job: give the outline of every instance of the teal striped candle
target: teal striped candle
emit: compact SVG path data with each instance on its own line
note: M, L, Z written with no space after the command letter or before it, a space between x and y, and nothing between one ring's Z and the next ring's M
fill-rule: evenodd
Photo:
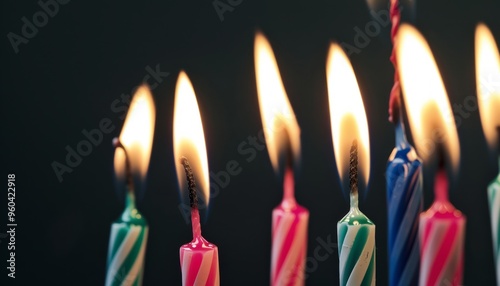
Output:
M357 181L358 171L357 172L358 165L357 144L355 139L351 148L350 157L350 168L349 172L350 182L350 211L337 224L339 252L339 257L340 285L343 286L375 285L375 224L360 211L358 205L358 185Z
M360 211L356 203L353 207L352 203L349 213L343 219L339 221L337 225L339 249L339 255L340 285L375 285L375 267L376 263L375 258L375 224Z
M142 285L142 281L144 265L144 259L148 234L148 226L146 221L142 215L137 209L135 205L135 198L133 192L128 191L126 202L126 207L120 218L112 224L107 261L106 286L131 285L135 286Z
M500 285L500 255L499 251L500 245L500 237L499 233L500 229L499 225L500 221L500 173L495 180L488 186L488 195L489 207L491 219L491 224L493 243L494 257L496 269L497 284Z

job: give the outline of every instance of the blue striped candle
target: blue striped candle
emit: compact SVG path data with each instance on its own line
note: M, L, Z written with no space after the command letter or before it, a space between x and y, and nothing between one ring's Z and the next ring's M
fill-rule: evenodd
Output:
M128 192L126 203L126 207L120 218L112 224L107 262L106 286L130 285L137 286L142 285L142 280L144 264L144 259L148 233L148 226L146 221L136 208L134 196L132 192Z
M396 147L390 156L386 171L387 195L388 219L388 246L389 268L389 285L393 286L402 285L418 285L419 269L419 249L418 234L419 216L423 209L422 180L422 164L412 146L409 145L405 137L403 125L401 121L396 123Z

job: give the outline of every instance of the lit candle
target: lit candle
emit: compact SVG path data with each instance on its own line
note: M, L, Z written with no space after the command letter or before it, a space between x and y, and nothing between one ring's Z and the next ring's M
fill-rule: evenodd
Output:
M395 286L400 285L418 285L419 266L420 260L419 254L418 231L419 216L423 209L422 178L422 164L414 149L408 142L406 138L403 116L403 110L400 103L400 85L395 45L392 50L391 59L395 70L394 77L394 85L391 91L389 105L389 119L394 124L395 130L396 145L389 158L386 171L387 204L388 210L388 237L389 285ZM393 44L399 27L401 15L398 0L391 0L390 14L392 23L391 38Z
M476 28L475 43L476 65L476 82L478 99L478 103L483 130L491 150L496 150L499 141L498 134L500 126L500 60L499 51L494 38L487 26L483 24L479 24ZM500 211L500 173L497 177L488 187L488 196L493 242L494 256L496 268L497 281L497 285L500 285L500 239L499 235Z
M200 285L213 286L220 285L218 254L218 247L202 238L198 205L198 197L201 197L208 207L209 199L209 172L205 140L201 118L194 90L192 85L186 73L181 72L178 78L176 88L173 127L174 155L179 186L183 194L188 194L190 199L193 240L180 248L180 261L182 276L182 285L187 286Z
M370 170L370 155L368 126L364 107L361 95L353 69L346 55L340 46L336 44L331 44L326 67L332 135L336 165L342 182L343 190L348 188L344 186L349 182L350 200L350 209L346 216L337 223L339 254L340 285L375 285L375 224L362 213L358 206L358 164L360 172L361 182L365 187L368 182Z
M396 40L397 48L396 52L399 65L403 93L412 133L419 154L428 168L439 158L446 158L451 168L450 173L457 173L459 164L460 150L457 132L453 115L441 77L429 46L422 35L414 28L408 25L401 25ZM443 165L443 159L440 159L439 170L435 179L435 199L429 210L420 215L419 234L421 250L421 258L419 280L419 285L459 285L462 279L464 255L463 251L465 235L465 217L453 207L448 198L448 184Z
M307 234L309 211L297 203L294 196L294 183L293 166L298 162L300 154L300 130L284 88L274 54L268 40L261 34L257 34L255 40L255 47L254 51L257 87L260 110L264 129L265 138L270 159L277 174L281 174L284 169L284 186L283 199L280 205L273 210L272 219L272 243L271 266L271 285L304 285L304 273L307 250Z
M114 162L116 178L120 182L126 181L126 206L120 218L112 224L107 262L106 285L142 285L144 259L148 234L148 225L141 213L136 209L134 182L140 181L145 178L148 169L154 132L155 110L153 99L148 87L142 85L136 92L131 102L124 125L119 137L114 139L114 144L116 148Z

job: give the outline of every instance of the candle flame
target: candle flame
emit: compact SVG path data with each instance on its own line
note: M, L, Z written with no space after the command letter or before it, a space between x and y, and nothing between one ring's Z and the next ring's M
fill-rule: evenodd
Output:
M350 155L350 150L354 140L357 140L358 148L359 173L367 186L370 173L370 159L369 136L367 120L363 102L356 78L351 64L346 54L338 44L331 44L326 65L330 115L332 135L335 159L340 177L344 185L348 178Z
M205 140L201 117L194 89L186 73L181 71L178 78L176 86L174 108L173 133L174 157L178 180L181 192L186 194L188 189L185 171L181 161L184 156L187 159L192 169L197 189L203 196L203 200L208 206L209 200L209 173L207 155Z
M127 114L119 139L126 150L130 164L131 171L132 175L142 178L146 176L148 170L152 146L155 121L155 108L153 98L149 89L146 85L142 85L136 91L130 104ZM116 176L121 180L125 177L125 152L118 147L115 152L114 163Z
M423 36L417 29L404 23L400 28L396 40L396 53L404 98L413 137L419 155L427 162L436 155L440 145L447 156L455 172L458 170L460 151L459 142L454 118L443 82L430 48Z
M498 131L496 130L500 125L500 112L497 111L500 109L500 60L499 51L494 39L493 35L486 25L481 23L476 27L475 42L476 72L476 83L477 87L478 103L483 130L491 149L495 149L498 143Z
M280 171L280 163L291 164L285 160L292 159L298 161L300 154L300 129L283 85L277 63L271 46L263 34L257 33L255 39L254 51L257 89L262 122L269 155L273 166L276 172ZM289 154L293 155L293 158L283 158Z

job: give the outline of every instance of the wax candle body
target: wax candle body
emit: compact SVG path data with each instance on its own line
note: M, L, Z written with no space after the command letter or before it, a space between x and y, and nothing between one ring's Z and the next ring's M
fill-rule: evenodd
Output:
M307 231L308 227L309 211L297 204L293 196L293 175L290 170L285 173L284 192L284 198L281 204L273 210L272 221L272 245L271 268L271 285L275 286L282 285L304 285L305 276L304 272L305 268L305 261L307 253Z
M419 267L420 259L418 235L419 217L423 207L422 182L421 162L418 158L412 146L407 143L401 123L396 129L396 147L390 157L386 170L388 222L389 285L396 286L401 285L418 285Z
M309 213L304 207L297 206L293 209L288 209L282 205L273 210L272 237L272 248L271 285L304 285L304 276L305 262L307 251L307 232Z
M451 285L460 285L462 280L464 257L463 251L465 235L465 228L466 218L448 201L447 194L447 185L445 172L441 170L436 177L436 198L430 209L421 214L420 219L419 234L421 250L421 260L419 280L419 285L424 286Z
M142 285L142 280L144 264L144 259L148 234L148 227L146 221L136 208L133 195L130 191L126 199L126 208L122 215L117 221L112 224L107 262L106 286L117 285Z
M500 173L497 178L488 186L488 195L489 207L491 219L491 226L493 242L494 257L496 269L497 285L500 285L500 255L499 251L500 245L500 239L499 235L500 227L499 229L500 217Z
M199 220L199 213L197 209L191 211L193 230L193 241L180 247L180 261L182 276L182 286L220 286L218 250L217 246L205 240L201 235L201 230Z
M351 207L350 211L343 219L339 221L337 225L339 249L339 260L340 286L348 285L352 286L367 285L375 285L375 276L376 278L375 267L376 262L375 255L375 224L368 219L357 207Z

